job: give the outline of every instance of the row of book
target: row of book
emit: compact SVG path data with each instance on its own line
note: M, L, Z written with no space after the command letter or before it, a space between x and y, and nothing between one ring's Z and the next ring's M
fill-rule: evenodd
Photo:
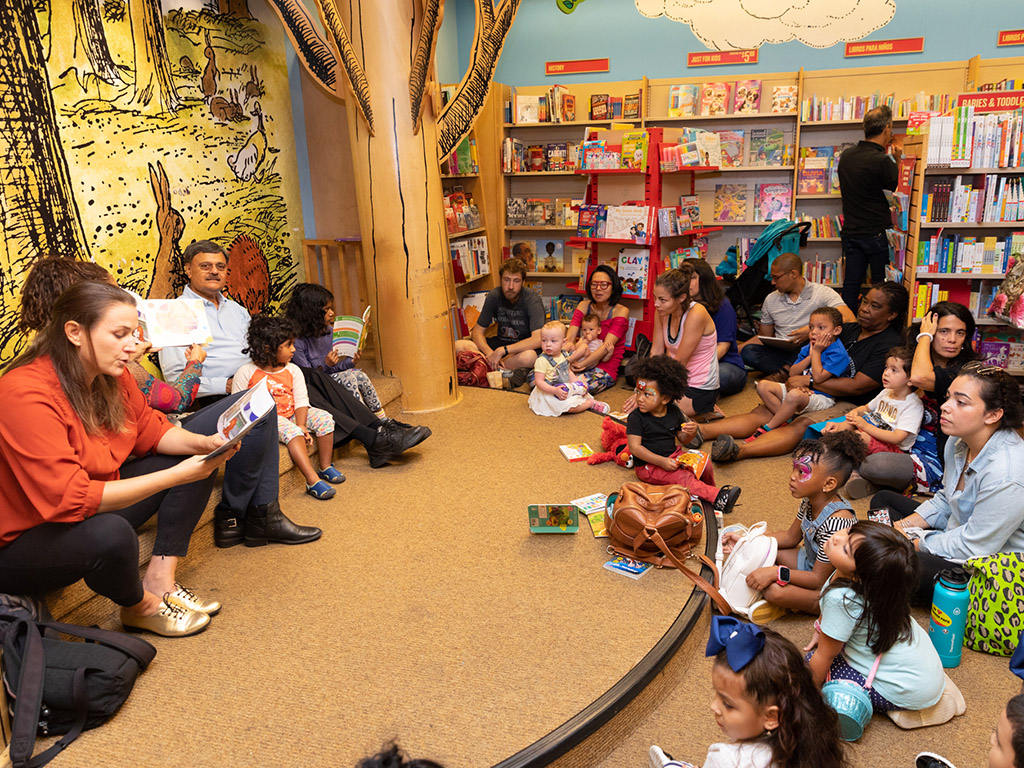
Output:
M671 86L669 90L668 117L735 115L761 114L762 84L761 80L742 80L733 82L711 82L700 84L684 84ZM798 87L794 85L772 86L770 113L791 114L795 111Z
M528 272L536 272L580 274L584 262L589 255L589 250L566 247L564 240L558 239L525 239L517 238L512 240L508 255L517 258L525 263Z
M659 237L670 237L679 236L691 230L702 227L702 222L700 217L699 200L698 195L681 195L680 200L680 205L672 207L662 207L657 210Z
M948 289L942 287L937 283L920 282L917 286L916 296L912 297L912 319L919 319L924 317L929 307L940 301L945 301L949 300L949 293Z
M822 261L816 257L814 261L805 261L803 267L803 277L807 280L816 283L834 286L842 285L844 278L844 260L830 261Z
M765 222L789 218L792 206L792 184L788 182L779 183L756 183L751 191L751 184L716 184L715 188L713 221L718 222Z
M511 124L568 123L577 122L577 98L563 86L556 85L549 88L546 94L522 94L513 92L511 99L505 103L505 122ZM619 96L612 96L608 94L593 94L590 98L588 120L599 121L621 119L641 119L641 92Z
M930 181L922 199L922 220L926 222L968 222L972 223L1024 221L1024 185L1021 178L1003 176L996 174L965 176L959 175L952 179L937 177Z
M524 197L508 197L506 203L506 225L512 227L539 227L548 226L574 228L578 223L578 208L584 201L580 198L558 198Z
M797 171L797 193L802 195L827 194L840 195L838 171L839 159L844 150L854 145L850 143L812 147L800 147Z
M454 191L449 194L445 195L443 199L445 217L448 234L452 234L482 227L482 221L478 207L474 202L472 196L460 191Z
M476 140L471 137L463 140L441 164L441 174L458 175L479 174L479 163L477 151Z
M978 86L977 90L982 92L1024 89L1024 80L1018 79L1003 79L1005 80L990 83L986 83Z
M599 138L584 141L580 146L580 168L588 170L624 169L641 171L646 170L649 145L649 135L645 130L623 132L620 145L613 144L606 139Z
M917 274L1000 274L1007 272L1012 254L1016 259L1024 250L1024 231L1013 233L1003 238L956 235L941 237L937 234L918 243L917 264Z
M579 163L579 144L571 141L540 144L528 144L512 137L506 137L502 145L502 173L513 173L555 171L567 171L576 168Z
M926 95L923 91L912 98L899 100L892 93L884 95L877 91L869 96L855 96L838 99L828 98L814 94L802 100L799 115L801 122L829 122L843 120L862 120L866 112L879 106L886 105L890 107L894 118L907 118L912 112L925 111L936 111L941 113L949 110L956 99L949 94Z
M490 272L490 262L486 237L470 237L450 242L450 251L455 282L459 284L467 282Z
M807 214L796 213L793 220L797 222L810 222L811 226L808 235L814 238L837 238L841 236L843 218L841 214L837 214L824 216L814 216Z
M655 208L643 205L619 205L592 204L579 206L577 233L578 237L588 239L627 240L639 244L648 244L654 224Z
M679 135L678 144L662 143L659 147L661 171L672 171L689 166L703 166L727 168L744 167L779 167L792 165L794 146L792 132L773 128L762 128L746 130L714 131L687 128Z
M928 165L933 166L996 168L1011 168L1024 167L1024 109L998 113L976 114L973 106L953 108L952 114L932 116L930 120L928 148Z

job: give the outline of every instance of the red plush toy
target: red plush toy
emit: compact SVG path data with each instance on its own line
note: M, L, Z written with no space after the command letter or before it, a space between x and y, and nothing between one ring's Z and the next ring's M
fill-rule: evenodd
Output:
M628 446L625 426L607 416L602 421L601 445L605 452L592 454L587 460L587 464L598 464L613 461L623 467L628 468L633 468L633 458Z

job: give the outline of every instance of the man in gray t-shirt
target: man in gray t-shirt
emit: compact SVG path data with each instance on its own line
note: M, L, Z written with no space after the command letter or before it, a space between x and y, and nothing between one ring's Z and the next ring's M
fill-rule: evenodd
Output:
M837 292L826 286L807 281L802 275L803 264L798 254L784 253L775 258L770 269L770 278L777 289L767 296L762 304L759 334L791 342L793 346L791 350L766 347L756 336L740 345L741 356L748 367L766 374L771 374L787 367L794 361L799 350L809 340L808 325L810 314L821 306L835 307L842 315L845 323L856 319Z

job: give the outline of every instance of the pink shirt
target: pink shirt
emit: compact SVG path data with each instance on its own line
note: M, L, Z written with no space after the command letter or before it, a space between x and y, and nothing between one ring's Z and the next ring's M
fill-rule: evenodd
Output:
M688 361L682 361L688 372L688 385L697 389L708 390L717 390L719 386L719 371L717 353L717 331L713 331L710 335L702 335ZM685 325L687 316L693 305L691 304L680 320L675 339L670 341L669 332L669 327L671 323L671 317L666 318L663 327L663 335L666 353L677 359L676 355L682 336L682 330Z
M600 363L595 366L609 374L613 381L617 378L618 368L625 353L625 337L629 326L627 317L618 317L610 316L614 311L614 306L609 309L609 317L601 322L600 326L599 339L603 340L610 334L617 336L618 338L611 356L607 361ZM570 322L570 327L581 328L584 314L580 309L576 309Z

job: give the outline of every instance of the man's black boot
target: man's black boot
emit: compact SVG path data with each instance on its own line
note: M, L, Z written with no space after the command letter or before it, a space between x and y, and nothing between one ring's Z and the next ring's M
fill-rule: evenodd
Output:
M280 508L279 502L275 500L269 504L251 507L248 511L244 525L244 544L249 547L262 546L269 543L300 544L315 541L321 537L322 529L310 526L299 526L286 517Z
M214 545L219 548L229 548L243 543L243 531L244 519L222 505L218 504L214 512Z
M432 435L432 431L428 427L411 425L391 418L383 418L382 422L387 429L401 436L400 442L408 442L406 450L419 444Z

